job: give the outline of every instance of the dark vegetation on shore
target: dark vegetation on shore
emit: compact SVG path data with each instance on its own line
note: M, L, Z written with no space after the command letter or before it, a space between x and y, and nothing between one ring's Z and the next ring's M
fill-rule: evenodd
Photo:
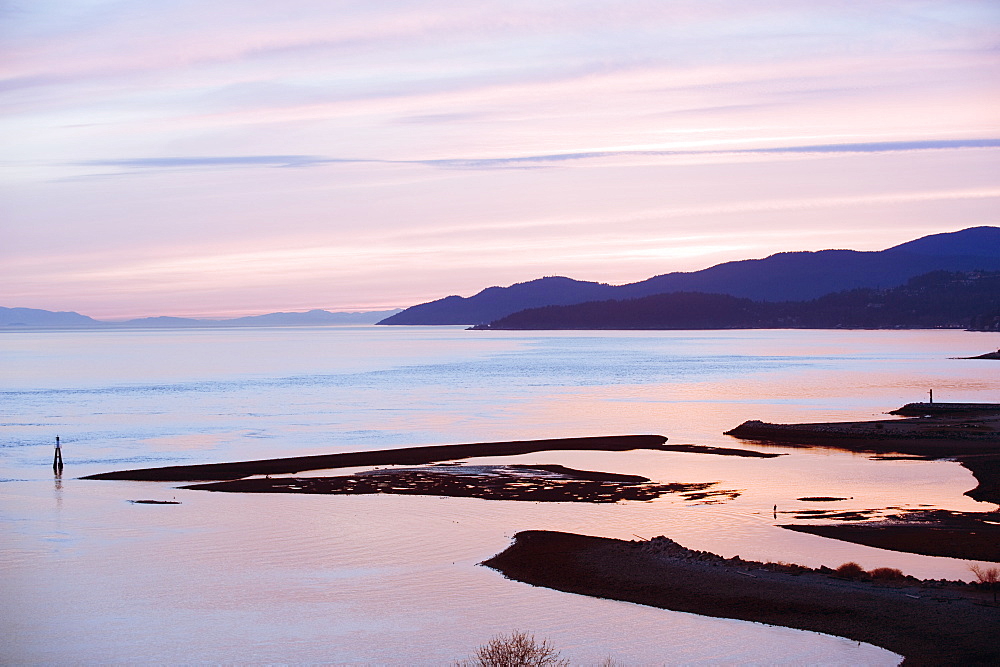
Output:
M754 301L725 294L697 292L672 292L632 299L595 301L570 305L552 305L519 311L472 329L523 329L536 330L583 329L606 330L653 329L725 329L792 328L825 329L960 328L984 331L1000 331L1000 271L951 272L937 271L912 278L904 285L888 289L862 288L833 293L807 301Z
M740 619L832 634L881 646L906 657L905 664L950 665L983 665L1000 663L1000 642L995 641L1000 624L1000 607L993 606L986 586L960 582L920 581L887 567L867 572L847 564L836 570L779 563L760 563L687 549L664 537L635 542L549 531L518 532L511 547L483 563L514 580L562 591L636 603L709 616Z

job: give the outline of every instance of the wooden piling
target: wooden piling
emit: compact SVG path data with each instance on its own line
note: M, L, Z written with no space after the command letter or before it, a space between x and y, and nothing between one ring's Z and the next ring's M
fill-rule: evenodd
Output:
M56 438L53 465L53 469L57 474L62 472L64 466L62 457L60 437L56 435Z

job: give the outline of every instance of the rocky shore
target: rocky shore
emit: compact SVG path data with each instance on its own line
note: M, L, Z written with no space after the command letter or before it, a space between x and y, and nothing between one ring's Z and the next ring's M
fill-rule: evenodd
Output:
M688 549L663 536L646 541L628 541L549 531L526 531L517 534L511 547L483 563L512 579L562 591L631 602L702 615L740 619L832 634L881 646L904 656L906 665L992 665L1000 663L1000 643L995 640L1000 627L1000 611L987 591L963 582L921 581L908 577L879 581L865 581L840 577L827 568L815 569L779 563L765 564Z

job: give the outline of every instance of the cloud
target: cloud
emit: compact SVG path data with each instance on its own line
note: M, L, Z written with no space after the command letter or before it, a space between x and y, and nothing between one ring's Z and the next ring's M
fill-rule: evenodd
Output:
M113 159L88 161L80 164L86 166L103 166L130 169L173 169L184 168L265 166L278 167L304 167L333 162L357 162L361 160L347 160L304 155L261 155L257 156L187 156Z
M754 153L792 152L799 153L850 153L863 152L867 153L970 148L987 148L1000 147L1000 139L958 139L956 140L931 140L855 143L781 147L771 148L747 149L733 152Z
M397 160L329 157L310 155L202 156L177 156L96 160L79 163L84 166L107 167L138 170L155 169L271 167L312 167L335 163L339 164L354 163L412 164L439 168L488 170L492 169L537 168L568 162L627 156L680 156L789 153L796 154L825 154L878 153L1000 147L1000 139L956 139L952 140L930 140L896 141L791 146L720 150L632 150L561 153L493 158L460 158Z

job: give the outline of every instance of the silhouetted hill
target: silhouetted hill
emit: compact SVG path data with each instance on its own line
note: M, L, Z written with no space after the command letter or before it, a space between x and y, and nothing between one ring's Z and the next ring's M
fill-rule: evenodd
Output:
M62 327L100 326L100 322L91 318L72 311L52 311L20 307L14 308L0 307L0 326L9 327L37 327L41 326Z
M848 289L898 286L915 276L938 270L953 271L1000 270L1000 227L975 227L956 232L927 236L882 251L826 250L815 252L785 252L764 258L728 262L695 272L678 272L656 276L640 282L617 286L558 277L543 278L502 288L491 287L471 297L452 296L412 307L378 324L477 324L489 322L521 310L549 305L568 305L590 301L635 298L673 292L697 292L723 294L759 301L805 300Z
M524 310L475 329L713 329L736 328L970 328L980 330L1000 330L1000 272L953 272L937 271L910 279L905 285L888 289L859 288L826 295L817 299L795 302L768 302L717 294L675 292L633 299L592 302L563 306L550 306Z

